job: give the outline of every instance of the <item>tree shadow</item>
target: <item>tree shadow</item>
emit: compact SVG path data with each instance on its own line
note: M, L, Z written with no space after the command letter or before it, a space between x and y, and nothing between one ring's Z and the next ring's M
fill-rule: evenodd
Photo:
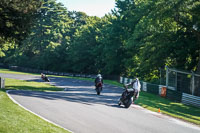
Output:
M56 89L50 88L41 88L39 89L43 91L50 90L54 90L56 91L61 89L65 89L65 91L57 92L41 92L37 89L33 87L23 86L9 86L10 89L15 89L20 90L22 91L13 91L9 92L10 94L15 95L21 95L29 97L35 97L47 99L51 100L55 100L59 99L68 101L73 102L75 102L89 105L100 104L109 106L114 107L121 107L116 104L118 104L118 100L120 97L123 90L120 88L115 86L109 85L104 85L103 90L100 95L97 95L95 90L94 83L90 81L80 80L67 78L51 77L50 78L50 82L47 83L52 84L50 85L61 87ZM37 81L38 83L38 79L35 79L31 80L26 80L29 81ZM34 90L32 91L23 91L25 90Z
M80 103L89 105L98 104L106 105L114 107L117 107L117 101L119 97L119 95L118 94L114 95L107 95L101 94L103 95L97 95L94 90L87 90L83 89L80 91L81 90L71 89L70 90L57 92L49 92L33 91L19 90L15 90L8 92L12 95L20 95L28 97L34 97L46 99L51 100L64 100L72 102ZM24 87L22 86L21 86L22 88Z

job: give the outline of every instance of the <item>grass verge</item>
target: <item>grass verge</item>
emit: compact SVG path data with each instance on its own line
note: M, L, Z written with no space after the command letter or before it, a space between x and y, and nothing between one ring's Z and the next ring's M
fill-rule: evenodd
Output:
M167 99L161 97L157 95L152 94L145 92L140 92L140 96L138 100L135 103L145 108L154 112L158 112L159 107L161 111L161 113L180 119L181 119L188 122L193 123L200 126L200 108L195 107L187 105L185 105L181 103L173 102ZM104 80L104 83L113 85L121 87L123 87L123 85L116 81L108 80ZM83 80L87 80L94 81L94 79L91 79L79 78L77 79Z
M17 74L30 75L38 75L40 74L32 73L20 72L16 71L12 71L8 69L0 68L0 73L4 73L13 74Z
M69 132L48 122L29 112L25 110L16 104L12 102L8 96L7 97L6 91L7 89L24 90L45 91L58 91L63 90L63 89L52 86L48 84L36 82L26 81L11 79L6 79L5 86L6 86L6 90L1 90L0 88L0 124L0 132L19 133L25 133L23 132L32 133L49 133L53 132L60 133L69 133ZM10 71L7 69L0 69L0 73L24 74L30 74L28 73L24 73L12 71Z
M160 97L160 96L145 92L140 92L140 94L139 99L135 101L135 104L139 105L145 108L154 112L158 112L159 107L161 112L161 113L180 119L181 119L184 121L186 121L197 125L200 126L200 108L187 105L185 105L181 103L173 102L167 99ZM121 87L123 86L123 85L115 81L111 81L107 80L106 83L114 85Z
M5 83L6 89L24 90L42 91L60 91L64 90L62 88L58 88L42 82L38 82L26 81L13 79L9 79L7 78Z
M39 74L33 73L29 73L14 71L10 71L12 70L0 68L0 73L4 73L17 74L32 75L41 75ZM47 75L50 77L57 77L68 78L72 78L81 80L85 80L94 82L94 79L92 78L87 78L77 77L63 76L51 75ZM122 87L123 86L119 83L115 81L109 80L104 80L104 83L109 84L110 84Z
M169 100L156 95L145 92L141 92L140 95L139 99L135 103L149 110L156 112L158 112L159 107L161 112L161 113L177 118L182 119L182 120L190 122L200 126L200 108L195 107L182 104L183 103L179 103L173 102Z
M48 122L29 112L25 110L16 104L12 102L8 96L7 95L5 91L0 89L0 124L0 132L5 133L69 133L69 132Z
M199 125L200 125L200 108L198 108L191 106L185 105L181 103L179 103L173 102L167 99L161 98L160 96L144 92L141 92L139 98L135 103L149 110L156 112L158 112L159 107L161 111L161 113L177 118ZM54 87L53 87L49 85L41 83L31 82L23 81L19 81L12 79L5 79L9 81L5 83L8 89L18 89L31 90L50 91L56 91L61 89ZM104 83L122 87L123 85L115 81L108 80L104 80ZM69 76L59 76L57 77L69 78L73 78L81 80L86 80L94 82L94 79L90 78L69 77L67 77ZM12 71L5 69L4 70L0 69L0 73L12 73ZM16 74L22 74L24 73L18 72L14 72ZM30 85L31 83L31 87Z

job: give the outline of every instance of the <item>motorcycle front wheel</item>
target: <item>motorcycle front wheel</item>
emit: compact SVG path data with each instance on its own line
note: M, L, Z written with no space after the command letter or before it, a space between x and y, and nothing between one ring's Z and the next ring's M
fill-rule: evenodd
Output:
M132 103L132 100L130 98L126 104L125 103L125 108L129 108Z

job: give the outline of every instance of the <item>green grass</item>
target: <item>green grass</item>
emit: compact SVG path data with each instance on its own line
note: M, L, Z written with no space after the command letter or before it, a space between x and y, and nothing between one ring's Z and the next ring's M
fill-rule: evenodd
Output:
M116 81L108 80L104 80L104 83L117 86L122 87L123 87L123 84L120 83Z
M157 95L152 94L145 92L140 92L140 94L139 98L135 103L145 108L154 112L158 112L159 107L162 113L179 119L199 125L200 125L200 108L195 107L182 104L182 103L173 102L167 99L161 97ZM109 80L104 80L104 83L113 85L121 87L123 87L123 84L118 83L120 82ZM94 81L94 79L79 78L77 79L83 80L87 80Z
M152 94L145 92L140 92L140 94L139 98L135 103L149 110L156 112L158 112L159 107L161 111L161 113L171 116L189 122L199 125L200 125L200 108L195 107L182 104L182 103L173 102L167 99L161 97L157 95ZM104 80L104 83L113 85L121 87L123 87L123 85L116 81L108 80ZM85 80L84 78L78 78L84 80ZM90 80L93 81L94 81L94 79Z
M76 77L62 76L58 76L60 77L67 78L71 78L76 79L89 81L94 82L95 79L93 78L88 78ZM110 80L103 80L105 84L108 84L122 87L123 85L116 81Z
M17 74L30 75L38 75L40 74L32 73L20 72L16 71L12 71L8 69L6 69L0 68L0 73L4 73L13 74Z
M0 132L3 133L69 133L69 132L65 130L50 123L49 123L35 115L25 110L16 104L12 102L5 92L5 90L0 90Z
M167 99L162 98L159 96L152 94L144 92L141 92L139 98L135 103L149 110L156 112L158 112L159 107L161 111L161 113L177 118L199 125L200 125L200 108L198 108L191 106L185 105L181 103L179 103L173 102ZM12 79L5 79L9 82L6 82L7 89L19 89L30 90L49 91L56 91L61 89L54 87L53 87L47 84L33 82L21 81L16 80ZM71 77L67 76L58 76L56 77L72 78L94 82L94 79L90 78ZM122 87L123 85L117 82L118 81L104 80L104 83ZM1 72L8 73L12 73L11 71L10 71L6 69L0 69L0 74ZM13 73L18 74L20 72L13 72ZM20 73L20 74L24 74L22 73Z
M48 122L29 112L25 110L16 104L12 102L5 92L7 89L24 90L45 91L58 91L63 90L63 89L52 86L48 84L36 82L26 81L11 79L6 79L5 82L6 90L1 90L0 88L0 133L51 133L69 133L69 132ZM10 71L7 69L0 69L0 73L4 73L23 74L30 74L28 73L24 73L12 71Z
M41 75L39 74L33 73L29 73L14 71L12 69L12 71L8 69L6 69L0 68L0 73L6 73L13 74L17 74L32 75ZM82 80L90 81L94 82L94 79L92 78L87 78L77 77L65 76L51 75L47 75L50 77L55 77L70 78ZM110 80L104 80L104 83L108 84L112 84L113 85L122 87L122 85L118 82Z
M135 103L149 110L156 112L158 112L159 107L161 111L161 113L177 118L199 125L200 125L200 108L195 107L182 104L183 103L179 103L173 102L169 100L156 95L144 92L141 92L139 98Z
M5 79L6 82L5 83L6 89L24 90L42 91L60 91L64 90L62 88L58 88L42 82L37 82L27 81L12 79L7 79L9 78Z

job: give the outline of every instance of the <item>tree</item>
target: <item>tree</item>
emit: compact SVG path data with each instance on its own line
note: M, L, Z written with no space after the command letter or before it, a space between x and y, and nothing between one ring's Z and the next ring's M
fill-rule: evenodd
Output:
M29 32L29 30L33 23L32 24L33 21L36 17L37 12L41 6L42 4L42 0L17 0L7 1L9 0L1 0L0 3L0 57L5 56L5 51L9 50L8 49L14 47L11 45L15 44L15 45L25 38Z
M101 25L98 23L102 23L101 22L100 18L96 17L87 17L86 20L86 24L84 24L77 28L75 33L74 36L74 41L73 39L69 52L70 50L70 54L69 57L71 60L71 64L72 70L73 72L82 73L96 73L97 71L96 67L95 66L96 60L98 55L97 54L95 51L98 44L97 40L98 38L98 31Z
M53 50L57 51L57 48L61 47L62 44L67 45L69 41L70 41L68 37L69 35L70 23L72 23L71 19L68 16L66 8L65 9L61 3L56 3L55 0L46 0L42 7L41 8L37 18L36 23L33 28L32 27L31 33L26 39L22 41L22 45L18 48L16 53L18 57L14 56L12 61L19 65L31 67L34 67L42 69L49 69L55 66L52 65L57 65L52 61L54 61L58 58L63 56L60 55L58 56L54 56L52 55L57 55L55 51ZM15 62L15 58L18 58L18 62ZM25 63L23 62L27 60L32 60L30 61L32 62L28 61ZM53 58L49 59L48 56Z
M127 0L116 2L120 5L124 5L119 7L133 7L131 8L120 8L119 13L121 17L127 16L126 21L126 25L131 29L132 29L130 33L132 34L126 41L126 48L128 49L129 57L125 62L129 62L126 69L133 71L133 75L138 75L148 80L158 77L158 71L160 67L167 65L181 69L196 70L199 58L199 47L197 26L198 20L196 13L199 6L199 2L192 0L180 1L182 0L170 1L159 0L153 1L138 1ZM196 27L196 30L193 28Z
M22 45L16 48L13 55L11 50L7 52L9 56L3 61L8 61L18 65L43 69L61 71L83 73L96 73L100 72L105 75L121 75L133 77L139 77L145 80L153 80L159 78L159 68L164 68L166 64L170 67L175 67L179 69L193 70L199 72L200 70L200 35L199 31L200 21L199 12L200 6L200 2L196 0L155 0L151 1L147 0L116 0L116 8L109 14L101 18L95 17L89 17L84 12L68 11L59 3L55 3L55 0L45 0L43 5L37 13L39 17L36 22L29 35L26 39L20 42ZM8 43L4 50L5 50L13 46L13 43ZM5 38L2 35L0 38Z
M19 39L23 39L24 35L25 35L32 24L32 21L35 17L35 15L40 7L41 7L42 1L34 0L14 0L10 1L6 0L1 0L0 5L0 12L1 16L0 17L0 36L4 36L6 38L10 37Z
M140 22L137 26L135 33L140 33L132 38L142 46L140 52L140 59L142 63L140 65L142 70L144 74L147 74L146 78L151 78L150 74L156 72L155 70L158 70L159 67L163 67L166 65L173 67L180 68L178 69L196 70L197 65L197 61L199 54L199 48L198 35L193 27L194 27L197 21L193 22L195 15L191 12L199 6L199 2L193 0L181 1L182 0L170 1L158 0L151 4L154 10L151 10L147 16L143 17Z

